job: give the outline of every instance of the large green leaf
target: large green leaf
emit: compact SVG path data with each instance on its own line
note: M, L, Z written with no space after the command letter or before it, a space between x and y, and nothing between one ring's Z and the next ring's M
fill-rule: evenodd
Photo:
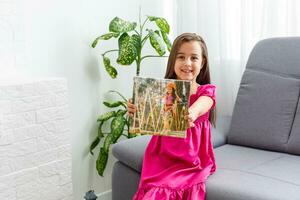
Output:
M113 37L118 37L120 33L111 33L113 32L105 34L104 34L96 38L93 42L91 46L92 46L94 49L97 44L99 40L108 40Z
M117 73L118 74L116 69L110 64L110 59L107 57L103 56L103 61L105 68L107 72L113 79L117 77Z
M170 27L167 21L163 18L158 18L160 19L155 20L156 25L160 28L160 30L166 33L169 33L170 29Z
M112 111L105 113L99 116L97 120L98 121L102 122L100 121L106 121L112 117L115 116L116 112L115 114L115 111Z
M160 17L151 16L147 16L147 17L150 21L154 21Z
M91 151L99 144L100 140L100 138L97 136L91 144L90 147L90 152L93 156L95 154Z
M111 91L107 91L111 93L116 93L117 94L126 102L129 100L125 98L122 94L117 91L113 90L109 90Z
M166 33L169 33L170 29L170 27L168 23L165 19L161 17L147 16L150 21L155 21L156 25L158 26L160 30Z
M121 35L118 40L118 44L119 48L121 47L125 40L127 40L129 37L128 33L124 32L126 33L121 34Z
M109 152L109 148L112 143L113 145L113 138L112 134L108 134L105 138L103 146L104 151L108 153Z
M136 37L132 37L127 34L128 33L123 33L120 37L118 43L119 41L119 55L116 62L122 65L129 65L133 63L137 56L138 52L137 53L136 42Z
M124 110L120 109L116 112L116 116L124 116L127 112L127 110Z
M131 37L131 40L134 46L136 47L136 51L139 52L140 52L142 47L140 46L142 45L141 38L139 35L135 34L134 33Z
M171 52L172 44L167 35L165 32L161 31L161 34L165 43L169 52L170 50Z
M126 108L126 104L124 102L120 101L115 101L117 102L103 102L104 105L110 108L114 108L117 107L122 106Z
M160 56L163 56L166 52L164 42L163 40L158 34L151 30L148 30L150 38L150 42L152 46Z
M121 115L117 117L112 120L111 125L112 142L114 143L117 142L117 141L122 134L124 129L124 127L126 124L126 119Z
M120 33L124 32L128 32L134 30L137 25L135 22L131 22L133 23L124 20L118 17L116 17L110 22L109 27L109 31L114 32Z
M99 175L102 176L103 176L103 173L106 167L108 158L108 152L105 151L103 147L100 150L100 152L98 156L98 158L96 162L96 168L98 172Z
M100 121L100 123L98 127L98 136L101 140L102 137L104 137L104 135L102 131L102 126L105 121Z

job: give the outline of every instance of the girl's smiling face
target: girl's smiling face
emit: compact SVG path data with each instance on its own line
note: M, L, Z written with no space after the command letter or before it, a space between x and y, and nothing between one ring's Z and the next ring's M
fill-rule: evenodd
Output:
M176 56L176 59L174 68L177 78L177 79L184 80L188 80L194 82L192 83L196 83L196 79L199 74L202 67L202 52L200 44L198 41L190 41L188 42L184 42L180 47Z

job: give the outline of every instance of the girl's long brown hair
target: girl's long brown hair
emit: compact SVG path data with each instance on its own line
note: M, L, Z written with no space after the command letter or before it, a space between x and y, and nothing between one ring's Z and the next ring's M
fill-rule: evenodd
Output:
M198 35L194 33L184 33L180 35L174 40L174 41L169 57L166 71L165 76L166 79L175 79L177 78L174 67L175 65L176 57L179 49L183 43L193 41L198 41L200 45L202 52L202 67L200 72L196 79L196 82L201 85L208 84L212 83L211 82L209 69L208 54L207 48L203 38ZM212 108L210 112L209 120L214 127L216 126L216 107Z

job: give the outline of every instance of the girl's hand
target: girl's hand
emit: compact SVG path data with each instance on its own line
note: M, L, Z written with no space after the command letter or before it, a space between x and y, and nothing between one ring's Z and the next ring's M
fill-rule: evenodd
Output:
M133 104L131 99L129 99L127 103L127 109L129 117L133 117L134 113L136 112L136 108L134 104Z
M194 112L190 109L189 108L187 113L186 118L188 122L188 127L190 128L195 126L194 122L197 118L197 116L195 112Z

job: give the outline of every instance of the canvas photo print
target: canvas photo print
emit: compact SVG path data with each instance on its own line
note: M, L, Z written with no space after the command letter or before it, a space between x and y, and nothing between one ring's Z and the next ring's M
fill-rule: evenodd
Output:
M187 120L184 119L187 112L190 92L190 81L167 79L159 79L138 77L134 77L133 96L133 102L137 109L137 110L132 119L129 132L132 134L145 134L170 136L186 138L186 130L188 126Z

